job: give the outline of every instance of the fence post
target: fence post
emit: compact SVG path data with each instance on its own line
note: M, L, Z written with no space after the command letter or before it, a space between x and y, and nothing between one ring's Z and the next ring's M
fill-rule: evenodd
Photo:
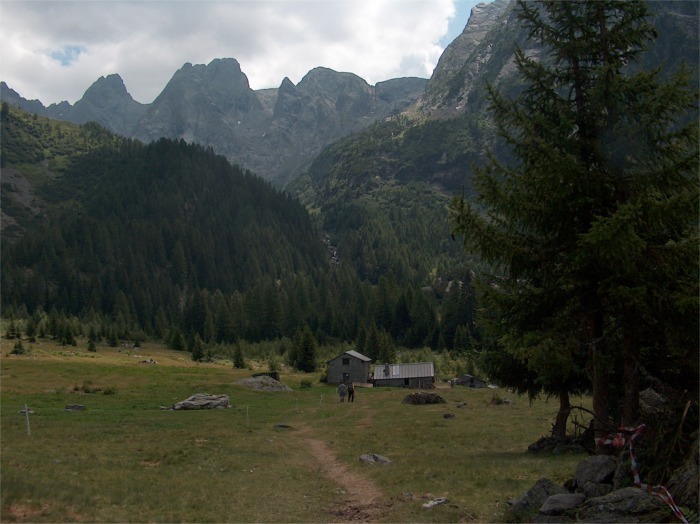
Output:
M27 434L30 435L30 430L29 413L29 409L26 403L24 407L25 409L26 420L27 430Z

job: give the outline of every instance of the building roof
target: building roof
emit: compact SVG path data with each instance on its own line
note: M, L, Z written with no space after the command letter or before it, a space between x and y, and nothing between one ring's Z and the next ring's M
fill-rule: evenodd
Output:
M353 357L365 362L371 362L372 359L353 350L349 350L333 358L326 362L330 362L346 355Z
M422 362L418 363L386 364L377 364L374 368L374 376L375 380L390 379L417 378L430 377L434 377L434 367L432 362Z
M366 356L361 354L359 352L352 350L348 351L344 353L347 354L364 361L371 362L369 361L373 360Z

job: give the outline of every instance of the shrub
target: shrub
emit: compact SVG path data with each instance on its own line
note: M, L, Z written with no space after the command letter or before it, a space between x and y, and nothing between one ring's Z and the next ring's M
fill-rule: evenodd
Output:
M19 355L23 355L25 354L25 350L21 341L22 340L17 340L17 341L14 345L13 350L12 348L11 354Z

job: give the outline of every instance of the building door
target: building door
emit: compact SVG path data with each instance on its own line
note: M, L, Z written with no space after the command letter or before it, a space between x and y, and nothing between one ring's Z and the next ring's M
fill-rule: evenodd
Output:
M350 375L348 372L344 372L343 375L343 382L345 383L349 383L350 379Z

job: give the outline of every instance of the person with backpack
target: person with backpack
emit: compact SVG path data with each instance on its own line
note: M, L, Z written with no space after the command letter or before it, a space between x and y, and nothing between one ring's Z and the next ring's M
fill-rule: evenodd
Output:
M354 402L354 387L352 383L352 381L348 386L348 402Z
M340 402L344 402L347 390L346 385L342 382L341 382L338 387L338 391L340 398Z

